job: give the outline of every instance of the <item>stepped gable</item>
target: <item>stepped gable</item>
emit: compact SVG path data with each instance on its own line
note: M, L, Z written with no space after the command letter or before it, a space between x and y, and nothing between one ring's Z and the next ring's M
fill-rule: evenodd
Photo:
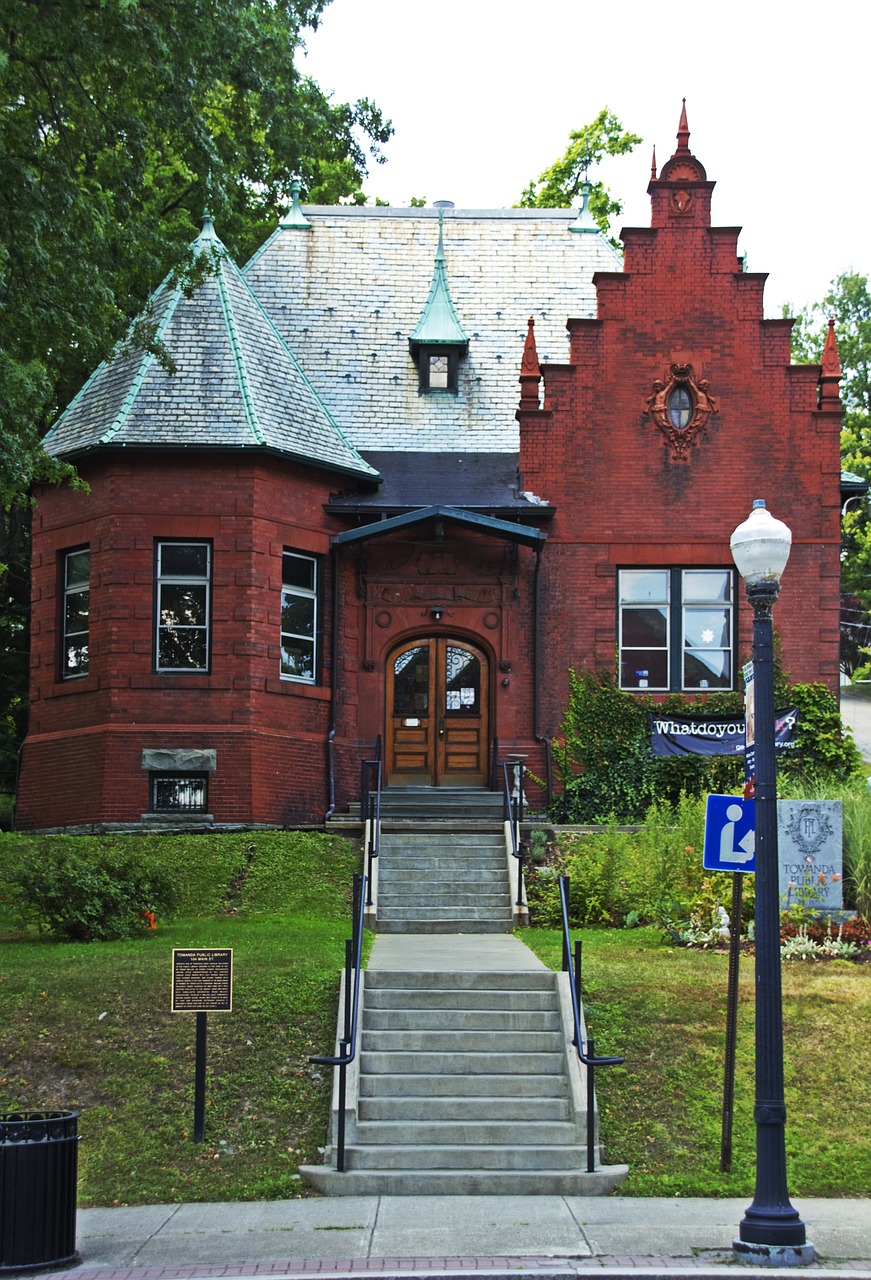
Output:
M257 301L206 217L193 252L211 254L215 268L189 298L169 276L152 296L150 310L157 336L175 367L171 373L154 354L133 346L101 365L45 438L44 447L53 456L74 459L98 450L120 448L235 448L264 450L333 471L377 479L378 473L350 446L293 355Z

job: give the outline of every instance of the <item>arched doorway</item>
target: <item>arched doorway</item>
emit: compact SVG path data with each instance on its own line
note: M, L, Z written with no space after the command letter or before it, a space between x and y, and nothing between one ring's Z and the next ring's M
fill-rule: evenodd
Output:
M484 651L464 640L441 636L412 639L390 653L387 664L386 697L386 760L389 785L483 786L487 778L489 707L489 663Z

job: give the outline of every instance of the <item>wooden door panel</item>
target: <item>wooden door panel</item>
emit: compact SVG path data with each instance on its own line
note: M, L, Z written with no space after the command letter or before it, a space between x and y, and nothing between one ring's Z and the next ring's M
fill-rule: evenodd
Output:
M386 711L388 782L394 785L482 785L486 784L488 741L488 664L484 653L468 643L448 637L429 637L412 642L390 655L387 666Z

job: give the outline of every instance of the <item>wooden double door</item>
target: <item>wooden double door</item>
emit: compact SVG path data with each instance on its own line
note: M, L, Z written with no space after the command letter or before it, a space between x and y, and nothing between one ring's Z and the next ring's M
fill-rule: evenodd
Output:
M387 660L386 755L388 783L395 785L484 786L487 780L489 705L489 665L485 652L464 640L441 636L416 639L393 651Z

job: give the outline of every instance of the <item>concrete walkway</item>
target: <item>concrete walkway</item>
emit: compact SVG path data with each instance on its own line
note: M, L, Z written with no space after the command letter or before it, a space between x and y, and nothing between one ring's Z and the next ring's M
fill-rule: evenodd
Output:
M533 970L539 971L548 969L521 940L510 934L380 934L375 937L366 970L401 971L514 972Z
M625 1197L341 1197L233 1204L191 1204L79 1210L77 1243L83 1261L75 1280L144 1280L261 1274L296 1276L353 1274L458 1276L470 1274L570 1277L595 1271L596 1275L670 1275L685 1268L693 1277L759 1274L751 1268L732 1266L731 1246L748 1199L637 1199ZM797 1274L871 1276L871 1200L795 1200L821 1263Z

